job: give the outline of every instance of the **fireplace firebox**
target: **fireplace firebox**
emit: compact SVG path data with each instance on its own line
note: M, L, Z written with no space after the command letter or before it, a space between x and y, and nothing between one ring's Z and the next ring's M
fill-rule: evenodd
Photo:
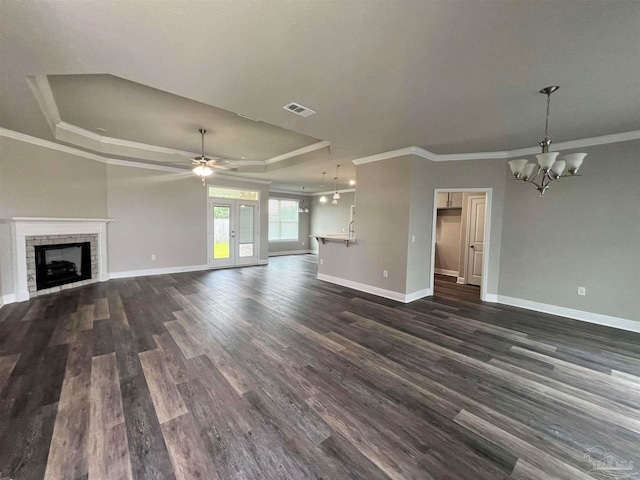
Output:
M37 290L49 288L88 279L91 279L91 253L90 242L52 245L34 245L35 253L36 279Z

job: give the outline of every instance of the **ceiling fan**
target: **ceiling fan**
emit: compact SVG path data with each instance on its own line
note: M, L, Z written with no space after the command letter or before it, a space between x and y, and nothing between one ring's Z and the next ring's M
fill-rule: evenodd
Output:
M197 175L201 177L204 185L206 177L212 174L214 170L238 171L237 168L229 166L230 159L216 158L213 159L205 156L204 149L204 137L206 133L206 129L200 128L199 131L201 135L201 155L194 158L187 157L192 163L193 167L192 171Z

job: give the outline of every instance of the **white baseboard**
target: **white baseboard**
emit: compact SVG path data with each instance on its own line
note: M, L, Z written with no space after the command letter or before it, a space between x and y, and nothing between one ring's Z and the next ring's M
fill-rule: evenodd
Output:
M318 273L316 278L327 282L343 286L356 290L405 303L408 303L433 294L430 289L426 289L410 293L411 294L404 294L357 282L324 274Z
M6 294L8 295L0 296L0 308L2 307L1 306L9 304L14 303L17 301L16 296L15 294Z
M458 277L456 283L459 284L466 284L466 281L464 277Z
M195 266L172 267L139 270L131 271L111 272L109 275L110 279L127 278L133 277L157 275L188 272L199 271L210 269L208 265L193 265Z
M427 289L420 290L409 294L406 294L405 297L404 303L409 303L422 298L429 296L433 296L433 292L432 289L427 288Z
M483 301L494 303L498 303L498 295L494 294L487 294L489 293L485 294L485 297Z
M503 304L540 312L561 316L586 322L615 328L627 331L636 332L640 333L640 321L637 321L588 312L557 306L521 299L505 296L497 295L497 302Z
M449 276L458 277L459 273L458 271L444 269L434 268L434 273Z
M293 251L269 252L269 257L276 256L294 255L307 254L313 253L313 251L311 250L295 250Z

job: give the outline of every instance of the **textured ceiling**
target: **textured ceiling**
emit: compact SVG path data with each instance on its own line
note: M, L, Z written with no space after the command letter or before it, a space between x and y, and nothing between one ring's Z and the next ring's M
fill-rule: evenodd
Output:
M260 174L256 178L277 177L293 189L316 182L326 165L343 164L345 180L353 171L350 159L410 146L419 146L439 154L505 150L535 146L543 133L545 102L538 89L556 83L562 87L553 97L550 133L555 142L640 130L640 1L624 1L449 1L257 1L253 2L59 1L0 1L0 126L48 140L56 141L24 77L31 75L107 74L202 104L260 120L265 128L282 128L291 132L267 143L274 151L318 139L332 143L322 158L306 159ZM176 110L164 123L159 117L164 98L141 113L124 118L102 98L73 105L73 91L66 92L61 110L90 128L103 127L136 142L152 142L162 130L161 147L193 150L186 133L195 127L186 111ZM260 155L257 139L244 143L232 134L238 123L215 126L226 134L215 152L234 157ZM319 112L308 118L298 117L281 109L293 100ZM95 100L102 115L102 125L94 125L101 117L88 109Z

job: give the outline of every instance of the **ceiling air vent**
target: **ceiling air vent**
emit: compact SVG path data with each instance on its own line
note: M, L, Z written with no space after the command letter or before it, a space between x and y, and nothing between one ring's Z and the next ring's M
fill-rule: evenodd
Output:
M304 117L307 117L316 113L315 111L294 102L284 105L283 109Z

